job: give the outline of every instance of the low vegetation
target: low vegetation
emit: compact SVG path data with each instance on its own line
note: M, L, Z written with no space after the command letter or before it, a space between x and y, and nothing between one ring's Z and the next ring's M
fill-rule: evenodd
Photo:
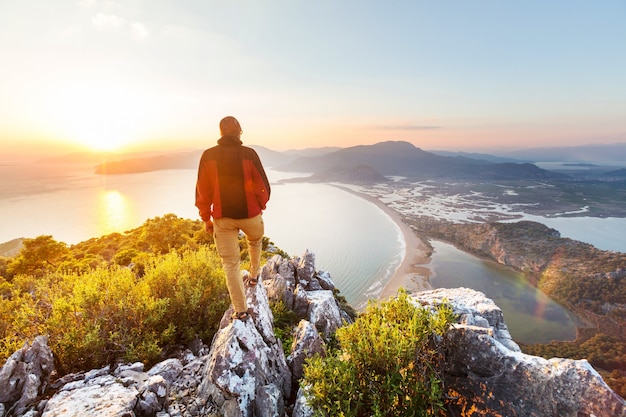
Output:
M24 240L22 250L16 257L5 259L0 280L0 363L4 363L8 356L38 335L46 334L57 361L57 369L63 373L90 369L121 361L140 361L150 364L160 360L163 353L198 338L209 344L223 313L228 307L229 299L221 266L210 235L205 232L201 222L182 219L172 214L148 220L144 225L123 234L116 233L70 246L46 236ZM287 257L266 239L263 245L265 258L278 253ZM241 239L243 266L247 267L247 247Z
M442 348L436 345L435 338L444 334L454 319L450 306L440 306L434 315L430 311L413 305L405 292L400 292L396 299L378 304L370 304L352 325L341 327L336 333L338 348L331 348L324 357L318 356L311 359L305 367L302 385L306 387L309 402L319 415L329 416L437 416L444 406L444 390L441 378L441 367L444 362Z

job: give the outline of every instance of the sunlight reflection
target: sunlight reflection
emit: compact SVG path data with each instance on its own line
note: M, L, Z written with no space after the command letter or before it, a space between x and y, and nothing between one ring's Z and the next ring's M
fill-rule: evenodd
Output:
M102 190L100 197L99 211L97 211L98 229L101 235L109 234L115 232L122 232L131 228L131 216L129 203L126 197L117 190Z

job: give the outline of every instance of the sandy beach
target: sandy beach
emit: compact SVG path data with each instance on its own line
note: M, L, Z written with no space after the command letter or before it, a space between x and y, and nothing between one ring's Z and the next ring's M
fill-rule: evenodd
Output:
M409 293L419 292L433 289L429 280L431 273L429 266L430 259L429 254L430 249L408 225L403 222L399 213L389 207L376 198L363 193L360 193L349 188L333 184L335 186L345 191L352 193L373 203L382 210L398 225L404 238L406 247L405 251L405 255L402 261L388 281L384 286L379 296L379 300L385 300L396 295L398 290L402 288L406 289Z

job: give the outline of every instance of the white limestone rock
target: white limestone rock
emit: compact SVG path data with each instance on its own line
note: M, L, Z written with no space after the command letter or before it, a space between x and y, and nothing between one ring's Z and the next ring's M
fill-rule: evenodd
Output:
M46 389L49 383L50 376L54 370L54 362L53 355L47 343L47 337L37 336L29 346L26 342L23 347L10 356L0 370L0 402L4 408L11 409L16 416L26 413L28 409Z
M340 309L332 291L326 290L319 290L317 291L307 291L307 295L309 303L308 314L309 319L320 332L327 338L343 325Z
M292 373L292 388L297 389L297 385L303 374L303 367L306 360L316 355L325 355L326 349L325 343L314 325L310 322L306 320L301 320L297 328L294 333L294 336L290 354L287 358L287 362Z
M444 338L444 344L447 348L447 367L444 379L447 386L459 394L455 405L459 414L471 410L477 415L493 415L539 417L575 417L582 416L613 417L626 415L626 402L608 387L601 377L586 361L555 358L548 360L522 353L510 337L501 312L493 302L480 292L465 288L431 290L412 296L416 303L425 306L435 306L446 300L460 317L460 321L448 331Z
M216 404L226 416L252 417L259 406L257 400L261 401L265 404L275 404L276 408L273 412L279 412L291 390L291 375L286 363L280 340L276 339L273 330L273 318L262 279L256 286L246 289L248 305L253 309L253 316L245 321L229 319L231 311L227 311L222 321L221 327L213 341L199 391L199 396L208 403Z

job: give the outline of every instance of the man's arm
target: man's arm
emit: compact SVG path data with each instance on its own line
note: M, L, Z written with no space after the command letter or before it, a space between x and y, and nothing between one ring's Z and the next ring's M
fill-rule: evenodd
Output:
M270 184L263 166L257 153L253 150L254 157L253 161L253 165L256 171L254 176L255 186L255 193L258 201L262 208L265 209L266 203L270 200L271 190Z
M195 204L199 211L199 215L206 224L211 222L214 190L214 179L211 171L211 161L206 161L204 153L199 165L198 172L195 195Z

